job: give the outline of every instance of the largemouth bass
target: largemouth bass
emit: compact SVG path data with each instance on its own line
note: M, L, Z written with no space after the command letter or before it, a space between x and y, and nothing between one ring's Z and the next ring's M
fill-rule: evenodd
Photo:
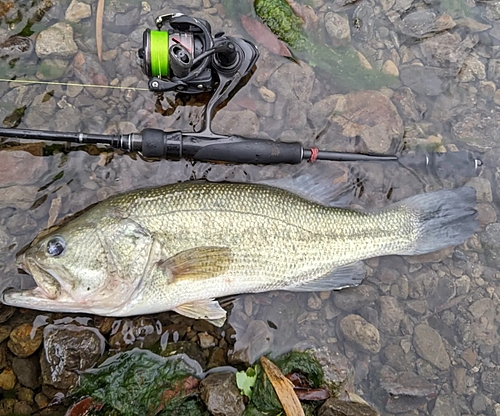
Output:
M418 195L373 212L356 211L331 206L275 186L251 184L188 182L118 195L100 203L58 228L38 237L25 252L18 256L18 266L33 276L38 286L28 290L9 290L3 293L3 304L47 311L88 313L119 317L154 313L172 310L189 317L207 320L221 327L225 320L226 312L215 299L222 296L278 290L303 291L324 291L359 285L365 275L363 259L386 255L417 255L460 244L477 229L475 189L467 187Z

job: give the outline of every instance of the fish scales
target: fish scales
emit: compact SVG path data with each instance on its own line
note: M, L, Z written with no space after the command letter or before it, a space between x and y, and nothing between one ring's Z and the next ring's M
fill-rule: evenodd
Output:
M330 207L277 187L259 184L188 182L126 193L104 201L54 231L35 239L31 247L18 258L18 265L34 276L37 288L24 291L9 291L3 294L3 303L36 309L72 312L89 312L109 316L126 316L174 310L187 316L206 319L221 326L227 314L214 299L221 296L277 290L312 291L338 289L359 284L365 275L360 260L390 254L420 254L461 243L477 229L474 189L466 187L418 195L376 211L366 212Z

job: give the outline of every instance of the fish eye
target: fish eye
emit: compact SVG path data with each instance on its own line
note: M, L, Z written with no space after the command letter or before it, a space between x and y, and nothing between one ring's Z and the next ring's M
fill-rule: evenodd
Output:
M65 244L64 240L60 237L55 237L48 241L46 250L48 255L53 257L58 256L62 254L65 248Z

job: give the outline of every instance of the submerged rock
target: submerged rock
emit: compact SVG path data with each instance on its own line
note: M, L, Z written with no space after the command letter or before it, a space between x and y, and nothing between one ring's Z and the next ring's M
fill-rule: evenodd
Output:
M46 326L43 333L44 341L44 353L41 357L41 362L42 375L44 383L51 385L59 389L67 389L74 385L78 379L79 372L93 367L104 352L105 341L102 335L94 328L84 327L71 324L65 325L50 325Z
M35 48L37 56L43 58L50 56L55 57L70 57L76 54L78 50L77 46L73 38L73 28L67 23L59 22L40 33L37 38Z
M25 323L15 328L10 334L10 338L7 344L12 353L19 357L24 358L34 354L41 344L43 336L40 328L35 328L30 324Z
M375 354L379 352L381 347L379 330L372 325L359 315L352 314L343 318L340 322L340 329L347 340L353 343L357 347L362 350L369 353Z
M450 359L448 353L445 348L441 335L435 330L426 324L421 324L416 326L414 330L413 343L416 351L422 358L434 365L441 370L447 370L450 365Z

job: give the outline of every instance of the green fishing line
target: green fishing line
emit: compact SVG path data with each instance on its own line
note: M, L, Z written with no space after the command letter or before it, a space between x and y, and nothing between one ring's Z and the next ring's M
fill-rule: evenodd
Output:
M169 45L169 36L168 32L162 31L150 31L150 43L151 65L151 72L152 76L157 77L167 76L169 68L169 59L168 55Z

